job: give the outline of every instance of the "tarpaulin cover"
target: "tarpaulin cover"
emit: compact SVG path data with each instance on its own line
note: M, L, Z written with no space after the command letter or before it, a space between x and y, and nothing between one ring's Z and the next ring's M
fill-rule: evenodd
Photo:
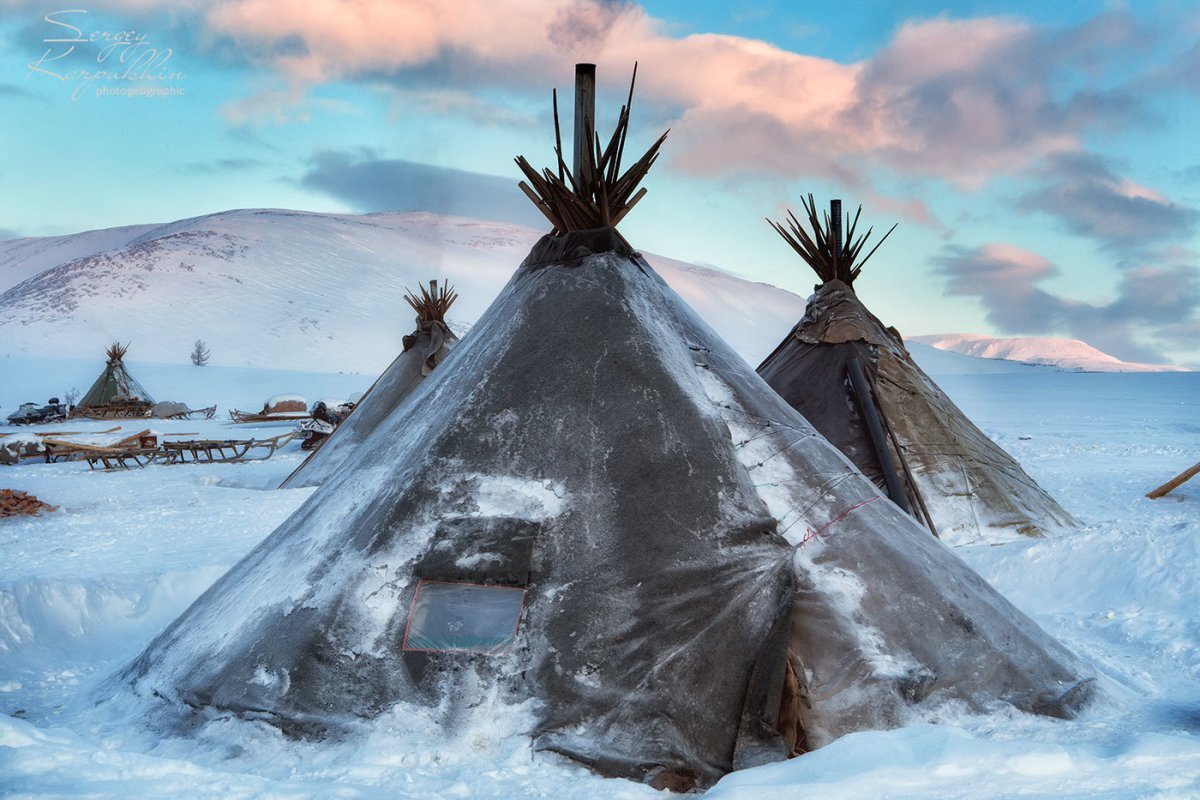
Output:
M1025 535L1040 536L1078 523L1022 469L1015 459L984 434L914 362L901 340L872 315L849 287L837 280L825 283L811 299L805 315L789 335L758 369L760 375L879 486L884 485L880 464L864 426L847 375L847 360L856 357L879 386L879 403L902 448L899 454L891 447L894 459L899 455L907 462L941 536L953 544Z
M790 648L801 682L810 743L869 726L903 724L914 706L947 698L977 709L1003 702L1065 715L1084 699L1087 674L1074 658L891 502L772 390L611 230L543 238L460 346L360 445L351 466L330 478L282 525L193 604L117 678L116 697L131 689L155 709L147 718L184 724L212 708L269 721L294 734L318 736L404 703L435 703L479 691L479 681L460 681L465 667L518 700L535 700L534 746L566 754L606 774L644 778L666 767L711 782L731 769L785 757L787 748L777 728ZM498 655L404 652L402 639L419 579L524 587L525 609L514 643ZM807 529L822 532L796 550Z

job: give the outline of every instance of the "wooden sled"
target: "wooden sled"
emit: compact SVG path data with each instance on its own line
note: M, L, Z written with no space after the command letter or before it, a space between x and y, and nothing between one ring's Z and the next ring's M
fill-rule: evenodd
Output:
M207 419L212 419L215 414L217 409L217 405L213 405L206 408L198 409L190 409L166 416L165 419L177 420L194 419L200 418Z
M154 462L159 452L158 447L124 446L104 446L83 444L61 440L48 439L46 442L45 459L49 463L77 460L86 460L91 468L109 470L142 467Z
M294 431L289 433L267 439L231 440L196 440L165 442L159 447L166 464L189 463L220 463L268 460L278 449L288 443L297 435Z
M306 411L267 413L255 412L257 413L244 412L232 408L229 412L230 417L235 424L270 422L297 422L311 418L311 414Z
M151 416L151 404L140 401L123 402L113 403L101 406L76 407L70 416L74 418L85 418L106 420L117 419L145 418Z
M53 438L44 439L46 463L55 463L76 460L86 460L92 469L126 469L145 466L153 462L157 458L158 450L157 438L147 429L124 438L110 445L94 445Z

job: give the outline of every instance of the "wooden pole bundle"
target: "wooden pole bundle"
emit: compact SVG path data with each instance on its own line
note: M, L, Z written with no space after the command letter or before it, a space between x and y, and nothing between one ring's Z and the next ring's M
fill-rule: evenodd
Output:
M437 280L430 280L428 289L424 286L419 286L420 298L410 290L406 291L405 299L417 314L420 322L425 323L436 321L444 322L446 313L459 296L447 282L439 288Z
M519 186L552 225L557 236L572 231L616 226L644 196L647 190L638 186L657 159L659 149L670 131L665 132L628 170L622 172L621 166L627 135L637 68L635 62L628 101L621 109L617 124L607 144L603 146L585 104L594 101L594 70L591 75L591 91L587 87L587 70L582 71L584 79L577 89L576 130L592 139L587 146L580 145L581 135L576 136L575 164L568 169L563 155L556 92L552 93L555 129L557 165L555 171L547 168L539 172L521 155L514 159L528 181L520 181Z
M852 221L847 213L844 240L842 236L843 227L840 211L840 201L835 201L831 208L832 213L818 217L815 201L811 193L801 199L807 218L807 228L789 209L787 227L768 218L768 222L818 275L822 281L839 280L851 287L868 260L896 228L896 223L864 257L858 258L873 231L873 227L855 239L855 233L862 209L861 203Z
M106 356L109 363L113 363L120 362L129 349L130 343L122 345L117 341L106 349Z

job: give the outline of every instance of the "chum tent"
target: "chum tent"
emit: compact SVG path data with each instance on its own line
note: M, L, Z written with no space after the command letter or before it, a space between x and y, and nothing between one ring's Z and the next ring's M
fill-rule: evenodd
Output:
M839 200L831 214L819 219L811 194L804 203L806 222L789 213L787 224L770 223L822 280L799 322L757 369L760 375L877 485L950 544L1039 536L1077 525L1076 521L1022 469L1015 459L979 429L914 361L897 330L886 326L867 309L853 288L863 266L887 236L862 256L871 231L855 236L859 215L842 220Z
M155 402L150 395L128 371L123 360L129 346L115 343L107 348L105 369L76 405L80 408L93 408L125 403L134 401L151 405Z
M280 488L290 488L318 486L334 474L348 467L355 451L372 433L450 353L459 340L446 324L445 315L458 296L447 283L439 288L436 281L431 281L428 290L420 286L420 294L410 293L404 298L417 314L415 331L402 339L403 350L361 398L351 413L319 447L292 473L282 482Z
M758 377L610 226L583 230L559 215L553 232L542 238L449 359L359 445L352 465L327 479L303 505L166 629L108 687L122 703L135 693L147 718L182 729L233 713L306 738L345 734L360 720L405 708L455 708L443 718L450 737L486 696L534 709L529 735L535 748L564 754L604 773L678 787L710 784L728 771L787 757L856 730L901 725L948 701L981 712L1005 702L1031 712L1069 716L1086 700L1093 682L1083 665L895 505ZM593 178L575 184L588 214L622 213L608 190L628 176L600 153L589 157Z

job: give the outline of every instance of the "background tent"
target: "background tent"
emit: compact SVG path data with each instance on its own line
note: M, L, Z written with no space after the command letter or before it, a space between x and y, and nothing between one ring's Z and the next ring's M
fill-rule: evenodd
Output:
M915 363L898 333L871 314L853 290L853 283L875 248L860 257L870 232L854 237L858 214L851 223L847 215L845 241L841 241L840 208L820 222L810 195L807 203L808 229L792 214L787 228L771 223L822 279L800 322L758 368L759 374L863 472L951 544L1039 535L1078 523L1024 471L1015 459L983 433Z
M132 401L137 401L152 405L154 401L148 392L130 375L123 362L123 358L127 352L129 345L114 343L106 351L107 362L103 372L76 405L81 408L96 407Z
M404 703L452 708L445 725L462 724L488 690L533 709L534 746L566 754L603 772L678 786L710 782L730 769L757 764L865 727L902 724L941 700L982 711L1000 701L1042 713L1068 715L1086 698L1090 682L1076 660L893 504L737 357L611 228L567 232L556 228L532 252L462 344L360 447L354 465L327 480L294 514L193 604L118 679L146 701L149 717L184 724L232 712L301 735L325 735Z
M416 328L412 334L404 337L403 350L363 396L350 414L324 443L315 451L281 484L281 489L320 485L331 475L346 467L355 450L388 415L397 408L428 375L447 357L459 340L446 324L445 315L458 296L447 284L438 289L437 281L431 281L429 291L421 287L419 296L412 294L405 296L408 303L417 313Z

